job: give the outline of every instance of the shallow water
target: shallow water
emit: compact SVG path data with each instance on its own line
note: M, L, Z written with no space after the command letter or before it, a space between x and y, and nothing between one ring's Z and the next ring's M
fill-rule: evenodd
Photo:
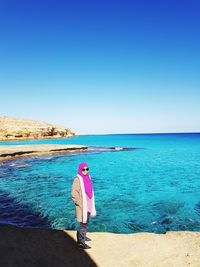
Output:
M67 139L14 142L7 143L10 145L36 143L79 144L93 146L107 146L143 148L136 150L98 153L94 151L88 153L82 152L69 155L59 154L38 156L8 161L0 164L0 223L8 223L24 227L50 227L60 229L75 229L77 225L75 219L75 211L70 196L73 179L77 172L77 167L80 162L86 161L89 165L95 191L97 216L90 220L89 231L104 231L120 233L147 232L163 233L169 230L183 230L200 231L200 134L142 134L140 135L101 135L81 136ZM5 141L0 144L7 144Z

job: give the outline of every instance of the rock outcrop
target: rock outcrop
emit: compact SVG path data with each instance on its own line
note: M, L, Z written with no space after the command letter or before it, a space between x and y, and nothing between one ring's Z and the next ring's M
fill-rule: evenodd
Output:
M36 144L33 144L29 145L0 145L0 161L3 160L11 159L17 157L25 156L29 156L43 154L62 153L66 153L70 152L71 153L77 151L81 151L86 150L89 148L87 146L77 145L73 145L67 144L69 145L49 144L42 144L38 145Z
M77 248L76 235L76 231L66 230L20 228L9 225L0 225L0 250L1 254L0 261L0 266L5 267L9 267L18 266L22 267L35 266L51 266L62 267L66 266L80 267L84 266L97 267L157 267L200 267L200 262L199 258L200 252L200 232L178 231L171 231L164 234L144 233L126 234L120 234L101 232L92 232L88 233L92 240L89 245L93 248L86 251L83 251Z
M1 117L0 118L0 141L15 140L37 139L50 138L55 138L70 137L75 135L76 134L69 129L61 126L33 120L22 119L11 117L3 116Z

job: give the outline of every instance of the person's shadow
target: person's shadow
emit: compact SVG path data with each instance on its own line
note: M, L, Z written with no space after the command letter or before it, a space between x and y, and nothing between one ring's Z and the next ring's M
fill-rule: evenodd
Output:
M76 241L69 236L65 231L60 230L25 228L20 228L4 224L5 225L0 225L0 266L4 267L66 267L86 266L97 267L96 263L90 258L86 251L78 249L77 246Z

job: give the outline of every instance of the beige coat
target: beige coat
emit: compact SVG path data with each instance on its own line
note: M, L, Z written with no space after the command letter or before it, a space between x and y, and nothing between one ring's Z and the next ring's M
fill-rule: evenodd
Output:
M82 222L83 220L83 200L82 195L80 182L78 177L76 176L74 179L72 187L72 191L71 195L73 202L74 200L76 211L76 218L78 222Z
M86 223L87 221L87 203L85 190L83 181L80 175L77 175L74 179L72 187L72 191L71 195L73 202L74 200L76 211L76 218L78 222L81 222ZM91 218L92 217L96 216L95 199L94 195L94 191L93 190L92 201L92 209L90 213Z

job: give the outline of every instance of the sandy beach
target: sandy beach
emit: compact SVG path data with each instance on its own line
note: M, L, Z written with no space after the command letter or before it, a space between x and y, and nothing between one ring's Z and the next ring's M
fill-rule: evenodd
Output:
M134 267L138 266L143 267L198 267L200 266L200 233L186 231L174 232L170 231L165 234L141 233L131 234L119 234L99 232L87 233L93 241L87 243L93 248L83 251L78 249L76 245L76 231L67 231L43 229L24 229L6 225L0 225L0 250L1 254L0 259L0 266L9 267L49 266L56 267L78 266L121 267Z

